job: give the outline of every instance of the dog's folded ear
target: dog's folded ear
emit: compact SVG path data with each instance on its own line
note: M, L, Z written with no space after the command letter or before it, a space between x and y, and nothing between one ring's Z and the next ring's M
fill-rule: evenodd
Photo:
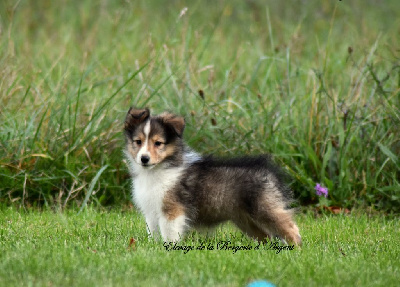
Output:
M164 124L170 126L176 134L177 136L182 137L183 132L185 127L185 121L183 117L179 116L169 113L164 113L160 115L160 116Z
M124 127L126 131L132 131L141 123L145 121L149 118L150 114L150 112L148 108L140 109L138 109L131 107L128 112L125 121L125 127Z

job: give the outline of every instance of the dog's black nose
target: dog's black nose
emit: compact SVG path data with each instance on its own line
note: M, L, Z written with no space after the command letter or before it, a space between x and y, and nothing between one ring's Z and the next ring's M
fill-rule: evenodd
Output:
M143 155L142 157L141 155L141 161L143 164L147 164L149 162L150 158L151 157Z

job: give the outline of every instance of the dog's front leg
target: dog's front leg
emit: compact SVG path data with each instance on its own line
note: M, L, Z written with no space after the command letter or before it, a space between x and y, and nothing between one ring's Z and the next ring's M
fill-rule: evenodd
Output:
M181 215L173 219L169 219L166 217L162 216L160 219L159 223L161 234L162 237L164 241L171 241L175 242L179 241L182 237L186 229L186 217L185 215Z
M154 216L147 215L145 216L146 220L147 230L149 236L155 238L159 236L158 219Z

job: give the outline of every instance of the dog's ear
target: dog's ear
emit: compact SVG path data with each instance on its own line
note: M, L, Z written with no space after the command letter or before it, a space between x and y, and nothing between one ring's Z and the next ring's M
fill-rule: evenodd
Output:
M164 113L160 115L160 116L164 124L170 126L176 134L177 136L182 137L183 132L185 127L185 121L183 117L179 116L169 113Z
M149 118L150 114L150 112L148 108L140 109L138 109L131 107L128 112L125 121L125 128L124 126L125 131L131 131L135 130L137 126Z

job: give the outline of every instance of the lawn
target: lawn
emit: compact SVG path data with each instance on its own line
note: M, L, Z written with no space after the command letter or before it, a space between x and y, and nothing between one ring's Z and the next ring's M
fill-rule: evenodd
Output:
M329 188L328 205L369 208L391 213L400 213L400 143L399 50L400 2L396 0L378 1L285 1L285 6L275 1L114 1L19 1L7 0L0 3L0 125L0 201L8 204L60 206L82 205L87 202L105 206L128 201L128 173L121 156L124 143L122 132L124 118L130 106L149 106L155 114L169 109L186 117L185 138L192 147L201 152L225 155L271 153L293 178L292 187L301 204L318 204L314 188L317 183Z
M144 219L132 209L104 211L88 209L79 214L71 210L65 213L54 212L49 210L43 212L33 211L18 211L13 208L2 208L0 212L0 286L243 286L255 279L267 280L279 286L397 286L400 269L400 221L379 216L368 217L364 214L329 216L324 215L300 214L297 217L303 240L302 248L278 251L267 246L254 250L257 244L242 235L229 225L221 226L210 235L191 233L179 246L192 246L194 250L166 250L163 243L147 239ZM231 247L250 246L251 250L233 250L221 245L223 241L228 241ZM195 249L203 244L204 250ZM131 238L136 239L133 244Z

